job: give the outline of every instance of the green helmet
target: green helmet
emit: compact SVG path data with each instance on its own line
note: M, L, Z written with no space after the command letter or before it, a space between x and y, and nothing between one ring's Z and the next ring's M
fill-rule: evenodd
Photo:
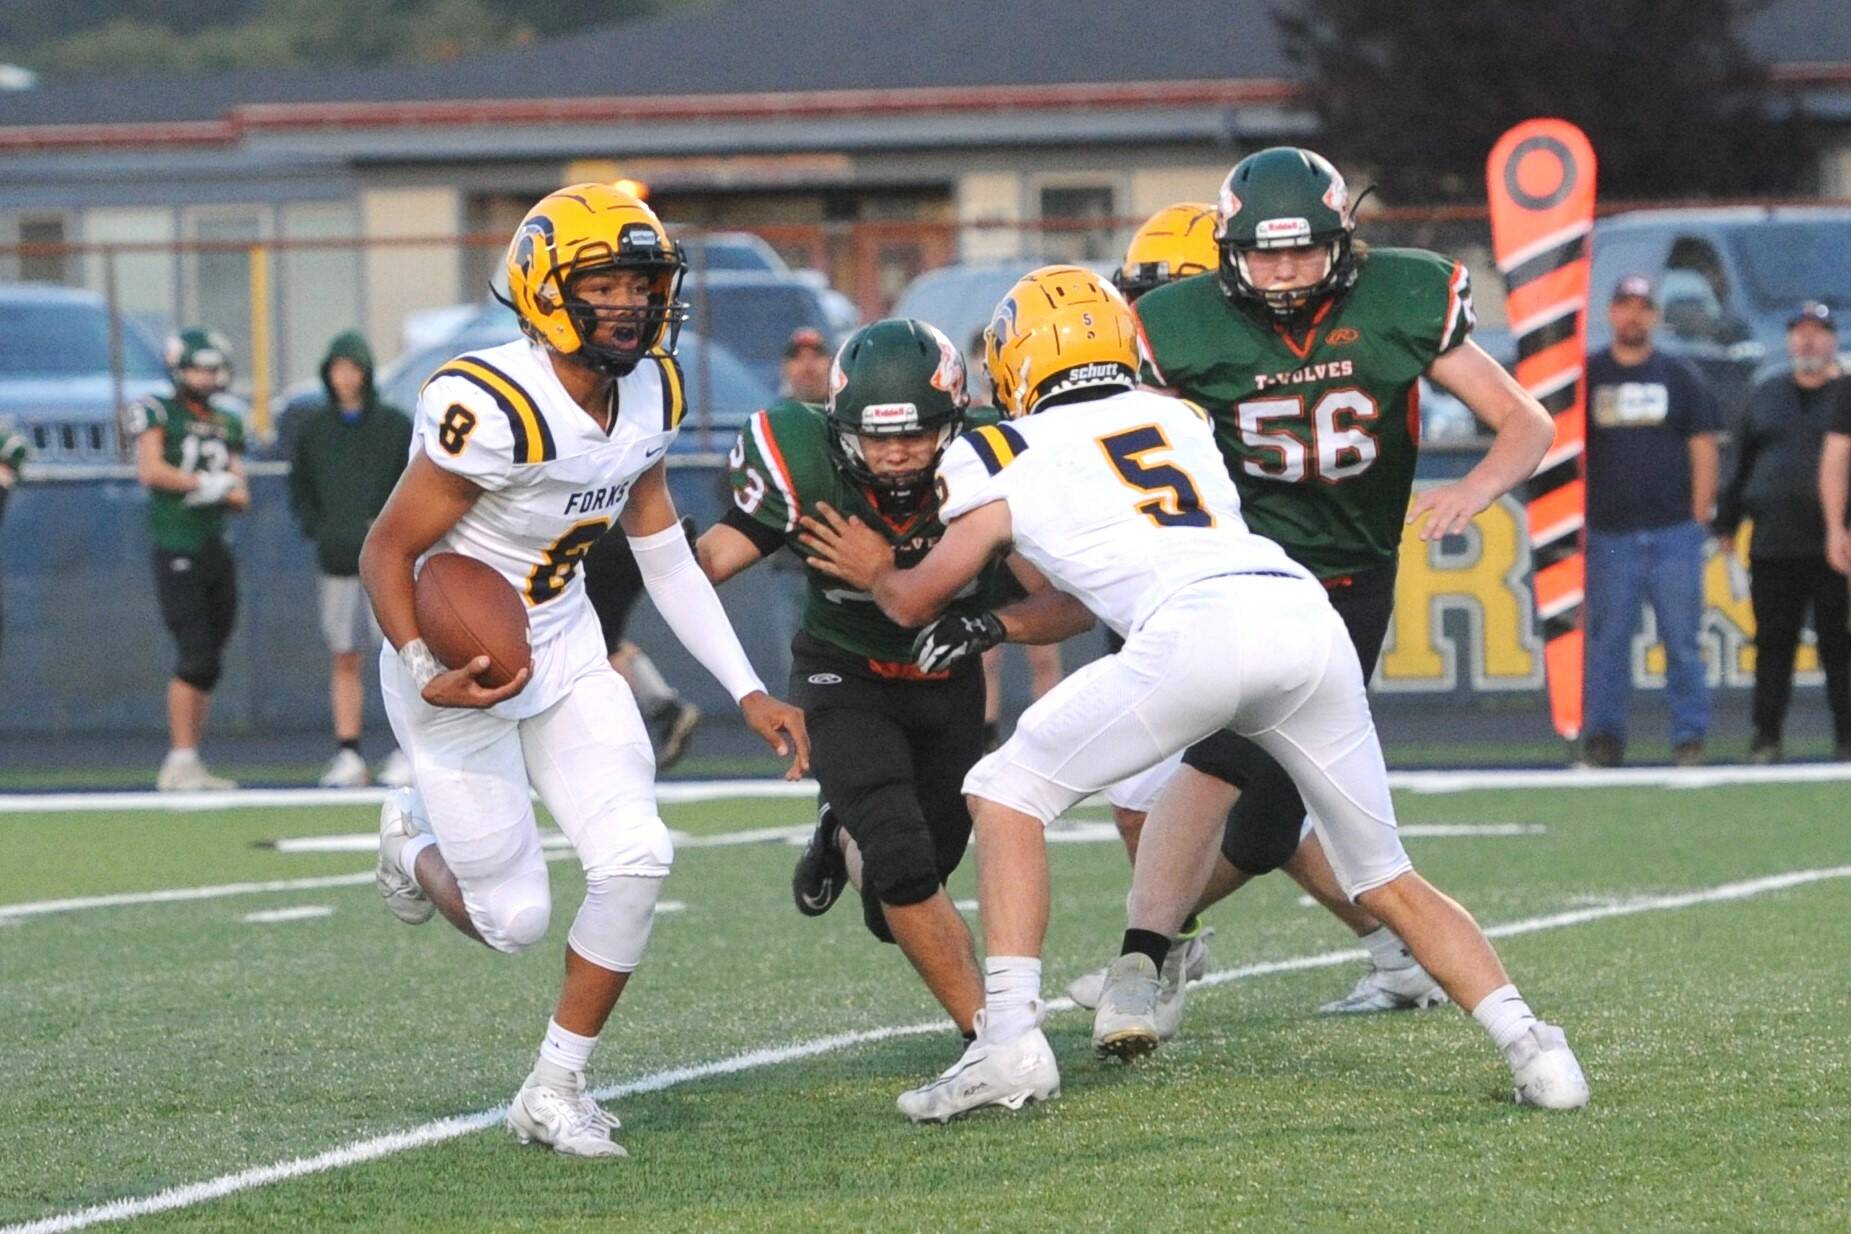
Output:
M220 333L203 326L189 326L168 337L165 344L165 360L178 389L184 386L180 371L187 369L202 369L216 371L217 377L215 389L222 390L229 386L231 378L231 349L228 340Z
M1215 236L1220 249L1219 277L1224 294L1232 300L1260 304L1275 317L1289 320L1353 285L1358 272L1352 247L1353 211L1343 177L1329 161L1312 151L1294 147L1272 147L1246 157L1233 168L1220 189ZM1259 288L1249 277L1243 254L1250 251L1305 246L1325 245L1329 257L1323 276L1308 286L1284 290Z
M859 329L844 342L833 360L826 412L830 425L829 444L835 464L853 479L874 489L883 507L900 513L917 507L927 490L938 457L960 430L968 401L965 357L943 333L926 322L910 319L885 319ZM931 462L921 469L900 474L876 474L863 453L861 438L867 436L914 434L936 430L937 440Z

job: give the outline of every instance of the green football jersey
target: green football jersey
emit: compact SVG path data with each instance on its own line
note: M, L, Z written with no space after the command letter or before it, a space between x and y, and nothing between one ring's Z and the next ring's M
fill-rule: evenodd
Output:
M896 561L903 569L919 561L945 533L933 498L910 518L899 522L882 515L865 489L836 467L829 448L827 419L819 407L787 399L751 416L729 454L729 477L735 507L756 522L783 535L787 547L805 561L806 599L801 627L805 634L875 663L876 671L893 670L892 675L905 676L912 663L915 631L898 626L885 616L872 597L809 565L809 551L798 542L800 516L818 517L817 503L827 503L845 517L853 516L885 535L895 548ZM948 611L979 612L996 599L991 589L998 566L992 565ZM992 408L967 412L966 428L994 423L999 416Z
M244 451L244 422L233 401L214 396L204 414L194 411L178 396L148 396L130 407L129 432L136 439L149 430L161 431L163 461L183 471L220 472L228 470L233 456ZM183 493L152 491L149 498L149 522L151 537L157 547L174 552L193 552L222 537L225 514L224 505L186 506Z
M1137 300L1147 383L1172 389L1209 411L1248 524L1322 578L1340 576L1391 560L1398 553L1420 442L1418 380L1435 358L1464 342L1474 324L1468 277L1464 265L1422 250L1387 248L1366 253L1353 288L1322 306L1302 332L1291 334L1259 313L1229 304L1213 274L1194 276L1156 289Z

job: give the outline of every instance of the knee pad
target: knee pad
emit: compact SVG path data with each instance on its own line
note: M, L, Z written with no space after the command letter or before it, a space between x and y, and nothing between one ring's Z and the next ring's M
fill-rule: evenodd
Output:
M174 672L175 678L203 692L211 693L221 675L221 658L216 648L206 647L182 648Z
M486 944L498 951L513 955L534 946L545 936L550 923L550 888L546 872L544 867L536 871L522 871L496 884L483 899L483 910L478 913L472 907L471 918Z
M864 890L883 903L903 906L923 902L939 890L942 881L936 844L908 787L893 784L876 790L857 804L857 825L849 829L862 854Z
M1221 845L1222 854L1237 869L1254 877L1272 872L1289 860L1299 845L1305 818L1305 806L1289 776L1276 763L1248 777L1246 786L1228 818Z
M550 883L531 815L497 829L441 842L440 849L463 893L470 918L486 944L498 951L514 953L535 945L544 935L550 922Z
M619 874L588 878L586 893L567 938L572 949L589 962L616 972L631 972L638 966L652 929L655 907L663 882L662 876Z

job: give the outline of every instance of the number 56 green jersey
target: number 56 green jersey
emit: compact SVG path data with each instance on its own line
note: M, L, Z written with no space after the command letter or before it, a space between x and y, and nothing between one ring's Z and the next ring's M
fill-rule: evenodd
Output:
M1355 572L1393 558L1398 551L1415 469L1419 438L1418 380L1436 358L1464 342L1474 324L1468 275L1463 265L1422 250L1386 248L1360 256L1358 280L1350 290L1320 304L1307 321L1288 327L1228 302L1214 273L1190 277L1153 290L1136 301L1145 380L1200 404L1213 418L1218 444L1240 493L1243 514L1252 530L1271 539L1323 579Z

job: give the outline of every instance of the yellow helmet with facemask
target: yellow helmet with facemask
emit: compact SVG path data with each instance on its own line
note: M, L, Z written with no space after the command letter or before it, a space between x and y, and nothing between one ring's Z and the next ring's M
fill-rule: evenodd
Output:
M507 250L508 304L515 310L526 335L609 376L627 375L646 354L674 354L681 324L687 320L690 306L678 297L687 262L652 210L634 195L606 184L587 183L561 188L539 201L523 219ZM596 306L575 294L575 284L589 273L636 272L647 280L647 302L637 307ZM601 326L610 325L611 343L596 341Z
M1131 240L1123 264L1113 277L1114 286L1130 301L1167 282L1216 270L1220 254L1216 240L1217 218L1215 208L1207 203L1183 202L1160 209L1141 225Z
M1030 414L1052 399L1080 390L1130 389L1137 384L1138 358L1135 323L1129 305L1118 291L1092 271L1076 266L1047 266L1033 271L1019 280L998 305L984 334L985 360L992 382L996 405L1014 418Z

